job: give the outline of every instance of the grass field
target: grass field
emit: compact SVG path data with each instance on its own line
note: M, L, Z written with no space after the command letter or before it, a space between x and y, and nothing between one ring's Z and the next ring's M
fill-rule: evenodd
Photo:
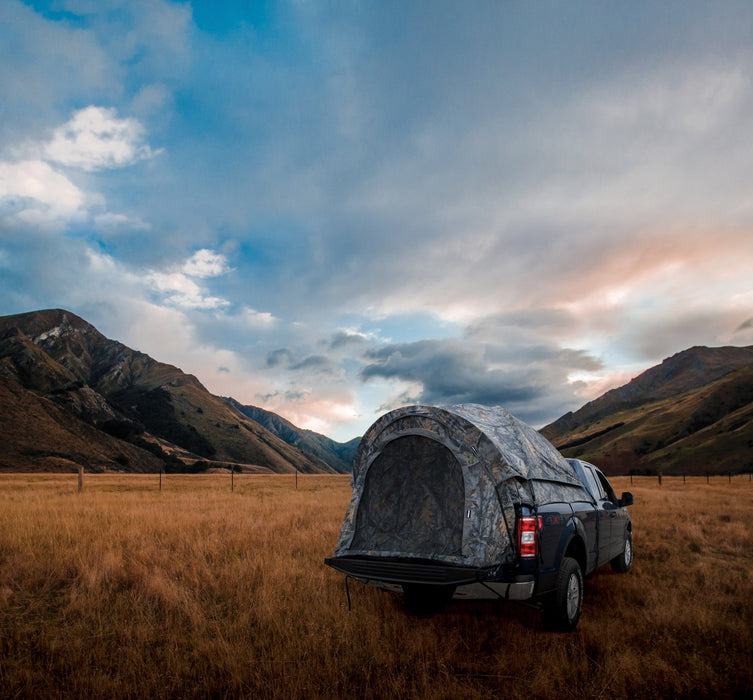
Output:
M296 490L294 476L236 476L232 493L229 475L164 477L160 491L157 476L86 475L83 493L77 493L77 475L0 475L0 697L477 698L519 698L750 697L753 687L753 485L747 477L675 480L613 478L615 491L633 490L635 565L629 574L615 574L606 566L586 580L583 618L574 634L546 632L535 610L511 603L457 602L432 617L415 617L404 610L399 596L351 582L352 610L348 612L343 577L321 563L332 553L350 494L347 476L301 476Z

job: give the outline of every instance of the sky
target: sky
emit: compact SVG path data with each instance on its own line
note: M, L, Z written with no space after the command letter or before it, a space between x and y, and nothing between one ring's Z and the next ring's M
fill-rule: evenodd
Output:
M471 402L501 406L539 428L678 352L696 345L753 345L753 5L748 2L442 2L312 2L168 2L164 0L0 0L0 315L63 307L93 324L104 335L196 376L210 392L276 412L296 424L344 441L361 434L383 413L400 405Z

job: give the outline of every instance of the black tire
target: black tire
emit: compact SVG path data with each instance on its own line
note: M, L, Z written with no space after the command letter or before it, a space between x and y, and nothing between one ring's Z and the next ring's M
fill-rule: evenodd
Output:
M403 591L405 607L412 613L424 615L441 611L447 603L449 603L453 596L455 591L455 586L446 585L403 584Z
M609 561L614 572L625 573L631 569L633 561L633 551L632 536L630 531L626 531L623 549L622 553Z
M543 608L542 613L543 621L548 628L559 631L572 631L576 627L582 612L583 596L583 577L581 569L577 561L568 557L564 557L558 573L555 592L550 595Z

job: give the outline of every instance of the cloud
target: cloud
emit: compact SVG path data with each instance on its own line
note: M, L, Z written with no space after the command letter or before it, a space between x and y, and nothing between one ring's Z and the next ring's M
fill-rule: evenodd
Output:
M268 328L276 324L278 320L270 312L261 312L249 307L245 306L241 310L240 318L244 323L247 326L251 328Z
M41 141L43 132L52 123L58 122L60 105L87 105L93 94L103 95L117 93L119 71L108 55L108 46L100 42L94 33L66 21L57 22L49 21L28 4L11 0L0 4L0 63L3 67L3 118L0 124L0 151L8 142L16 145L28 137Z
M303 372L309 378L317 374L334 374L334 362L329 358L323 355L312 354L306 356L301 359L297 359L294 352L288 348L281 348L268 352L266 356L266 368L277 368L282 367L293 372Z
M466 340L449 339L445 340L426 340L409 343L392 344L370 350L363 357L368 362L359 373L364 383L376 378L400 381L413 386L414 398L422 403L461 403L466 402L506 406L526 419L539 421L552 406L573 399L573 388L569 385L568 374L576 369L593 370L600 366L598 362L583 352L562 350L555 346L532 348L518 347L516 351L501 344L481 343Z
M139 121L131 119L117 119L115 110L91 106L75 113L69 122L55 129L52 141L27 141L15 151L22 156L14 161L0 161L0 204L7 220L34 225L64 224L74 221L82 221L91 215L96 225L106 228L127 226L132 229L145 229L150 226L138 218L103 210L106 199L100 194L75 183L75 174L69 170L78 168L88 172L125 167L155 154L148 145L143 143L145 132Z
M511 348L518 349L521 343L528 339L531 344L537 344L546 337L551 344L573 333L579 324L578 320L569 310L562 308L540 307L501 311L492 315L478 317L469 323L465 330L465 336L479 341L490 340L509 343Z
M753 317L749 317L738 326L735 329L732 333L724 338L725 342L735 345L753 345ZM0 257L0 263L3 261Z
M151 225L136 217L129 216L121 213L109 212L105 212L100 214L95 214L93 218L93 222L96 227L103 230L118 230L135 231L140 230L144 231L152 229Z
M145 142L145 129L137 120L130 118L121 119L117 117L117 111L113 108L105 108L91 105L74 113L67 123L55 129L52 140L44 146L44 152L46 159L64 166L81 168L87 171L94 171L124 167L155 156L159 151L155 152Z
M64 175L56 171L46 162L39 160L26 160L14 163L0 162L0 203L6 216L28 223L36 224L69 219L82 215L91 198Z
M193 254L182 266L182 272L187 275L192 277L205 278L216 277L224 274L229 271L227 264L227 260L225 256L208 249L200 249Z
M294 371L301 371L331 374L333 371L332 364L328 358L322 355L309 355L301 360L291 364L290 369Z
M329 349L332 351L349 346L360 345L368 341L369 335L361 332L350 330L340 330L333 334L329 342Z
M230 305L229 300L211 295L206 289L198 284L193 278L205 279L222 275L229 271L225 256L216 253L207 249L201 249L189 258L186 262L174 269L165 271L155 270L149 272L144 276L152 288L168 304L187 309L202 309L206 310L219 309Z
M283 365L288 366L293 363L294 356L293 352L287 348L280 348L267 353L266 362L267 367L277 367Z
M227 300L207 294L205 290L184 274L173 272L151 272L144 277L166 304L188 309L216 309L230 304Z
M727 125L747 99L750 86L748 77L739 65L720 63L716 65L704 62L693 65L663 65L651 74L628 73L621 79L619 92L607 86L601 85L587 92L584 98L585 108L594 120L601 123L605 131L616 129L624 133L627 129L639 138L653 138L659 129L665 136L675 134L684 138L704 135Z
M715 56L673 55L653 47L642 57L637 44L629 49L631 60L602 63L590 70L587 83L577 71L556 87L546 82L546 89L525 88L505 72L503 60L477 66L462 49L456 61L437 69L447 84L431 92L433 111L417 101L402 101L399 106L410 110L395 137L375 132L390 115L363 109L363 139L387 145L374 150L368 168L348 167L349 180L321 180L333 205L331 233L321 242L328 281L316 279L313 267L300 272L318 290L323 303L364 310L375 317L428 309L448 320L464 322L508 308L552 307L564 297L575 298L602 269L599 263L612 256L613 286L619 286L619 254L628 262L641 245L650 255L654 239L682 251L687 230L703 225L707 240L714 240L718 223L749 225L753 212L744 174L751 162L752 122L745 116L753 107L750 79L751 52L731 50ZM338 90L354 92L352 99L382 100L397 110L380 79L399 66L407 83L423 78L432 86L438 75L421 73L427 64L378 61L368 40L346 67L374 79L376 84L343 80ZM538 68L548 59L571 61L552 46L536 54ZM584 25L581 50L597 49L592 25ZM431 56L439 47L427 36L422 55ZM408 48L400 31L394 39L396 51ZM451 87L464 76L467 83L461 94ZM373 72L357 62L373 59ZM653 265L653 261L633 258L634 263ZM499 73L499 81L482 81ZM489 52L497 59L504 49Z
M314 396L301 396L305 403L297 404L293 397L288 397L289 401L285 406L287 416L295 424L306 429L325 435L331 435L334 428L345 426L352 438L353 431L352 425L360 418L354 404L354 396L348 392L328 396L321 394Z
M321 392L313 392L309 390L290 390L282 392L278 391L263 395L259 394L255 397L257 401L278 414L282 406L284 417L298 427L331 436L333 429L344 426L349 432L349 437L342 440L353 438L353 426L361 417L355 407L355 397L351 392L339 390L326 395Z

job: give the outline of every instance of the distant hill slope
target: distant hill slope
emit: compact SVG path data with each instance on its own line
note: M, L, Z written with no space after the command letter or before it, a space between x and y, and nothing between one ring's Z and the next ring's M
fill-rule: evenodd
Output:
M753 470L753 347L694 347L673 356L643 373L621 388L612 390L573 413L569 413L541 430L566 456L578 457L598 464L610 473L626 473L632 469L693 474Z
M231 398L227 398L228 402L244 414L264 427L288 443L299 447L308 454L317 456L339 472L346 473L351 471L353 459L361 438L356 438L346 443L340 443L313 431L300 429L282 417L272 412L253 406L245 406Z
M226 401L209 393L196 378L103 336L93 326L70 312L57 309L0 317L0 440L3 446L0 469L33 469L68 468L79 464L93 470L157 471L166 463L173 468L180 468L179 460L190 466L199 461L205 466L240 465L248 471L298 472L333 472L337 470L319 457L288 443L236 409Z

